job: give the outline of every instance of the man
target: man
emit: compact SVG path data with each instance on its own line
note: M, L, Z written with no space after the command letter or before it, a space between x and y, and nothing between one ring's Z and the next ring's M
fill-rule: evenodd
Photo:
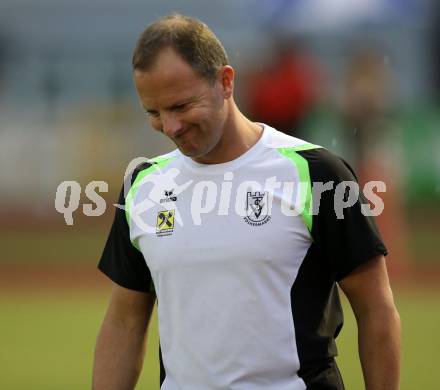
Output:
M133 58L134 80L140 100L148 115L151 126L171 139L177 145L177 150L140 165L126 181L119 202L125 210L118 208L99 268L114 281L112 297L97 341L93 379L94 389L133 389L142 366L147 326L157 296L162 365L161 390L263 389L344 389L334 358L336 352L335 339L342 325L342 315L336 282L350 299L359 327L359 351L367 390L398 390L400 324L390 288L384 260L386 250L372 220L361 213L362 198L343 210L342 219L336 216L336 189L312 194L310 183L338 183L355 180L351 171L341 160L322 148L283 134L268 126L252 122L239 111L233 100L234 73L221 44L208 27L196 19L175 15L157 20L146 29L138 41Z

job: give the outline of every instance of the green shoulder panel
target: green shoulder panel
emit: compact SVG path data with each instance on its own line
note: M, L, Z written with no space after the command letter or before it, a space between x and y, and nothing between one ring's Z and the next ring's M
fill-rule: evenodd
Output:
M148 167L138 173L136 177L127 194L125 201L125 213L128 225L130 226L130 221L131 219L130 214L134 198L138 190L140 185L145 177L162 168L168 165L172 161L177 157L157 157L149 160L152 164Z
M310 144L305 144L294 147L277 148L277 151L283 156L290 160L296 168L298 172L300 183L305 183L299 186L301 193L299 194L300 198L300 205L304 207L301 216L309 232L311 233L313 221L312 208L313 201L312 196L312 185L310 177L309 165L306 159L296 152L321 148L321 146Z

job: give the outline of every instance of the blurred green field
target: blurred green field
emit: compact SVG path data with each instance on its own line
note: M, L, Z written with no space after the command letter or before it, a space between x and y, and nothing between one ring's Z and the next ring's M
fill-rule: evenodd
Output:
M3 290L0 296L0 389L16 390L89 389L91 385L91 371L95 338L107 304L107 296L103 292L83 293L80 297L78 293L56 292L43 292L36 294L8 294ZM430 293L418 291L397 294L397 301L403 324L403 354L402 390L437 389L440 382L440 371L437 367L438 363L438 340L437 333L440 328L440 290ZM353 316L345 303L346 323L338 340L340 356L338 359L348 390L363 389L359 362L354 358L356 351L356 330ZM145 367L137 389L158 389L159 385L157 356L158 342L156 327L153 327L148 347L148 354Z

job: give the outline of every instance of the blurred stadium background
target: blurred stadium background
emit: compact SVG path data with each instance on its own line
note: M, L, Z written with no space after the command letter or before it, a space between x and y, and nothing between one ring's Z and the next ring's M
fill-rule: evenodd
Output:
M89 389L95 338L107 303L110 283L94 269L112 221L113 207L127 164L136 156L152 157L171 149L172 145L149 128L132 86L130 60L135 41L147 23L160 16L177 12L201 18L213 29L225 45L237 72L237 99L244 112L255 120L266 121L343 155L357 170L361 183L371 179L386 181L385 210L378 221L391 253L388 259L392 281L403 324L402 390L437 389L440 382L438 359L440 316L440 7L436 0L250 0L211 2L196 0L126 1L2 0L0 7L0 389ZM351 310L346 310L346 324L340 337L340 363L348 389L363 389L359 363L353 358L356 348L356 331ZM56 188L64 180L76 180L82 188L81 202L70 227L54 207ZM95 179L109 184L106 213L98 217L85 217L82 212L85 186ZM149 355L138 389L158 389L156 327L153 323Z

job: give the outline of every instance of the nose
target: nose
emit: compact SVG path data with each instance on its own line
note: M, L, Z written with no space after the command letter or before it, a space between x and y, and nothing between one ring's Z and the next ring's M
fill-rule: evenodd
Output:
M166 113L162 115L162 132L167 136L172 138L176 136L176 135L182 127L181 122L175 113Z

